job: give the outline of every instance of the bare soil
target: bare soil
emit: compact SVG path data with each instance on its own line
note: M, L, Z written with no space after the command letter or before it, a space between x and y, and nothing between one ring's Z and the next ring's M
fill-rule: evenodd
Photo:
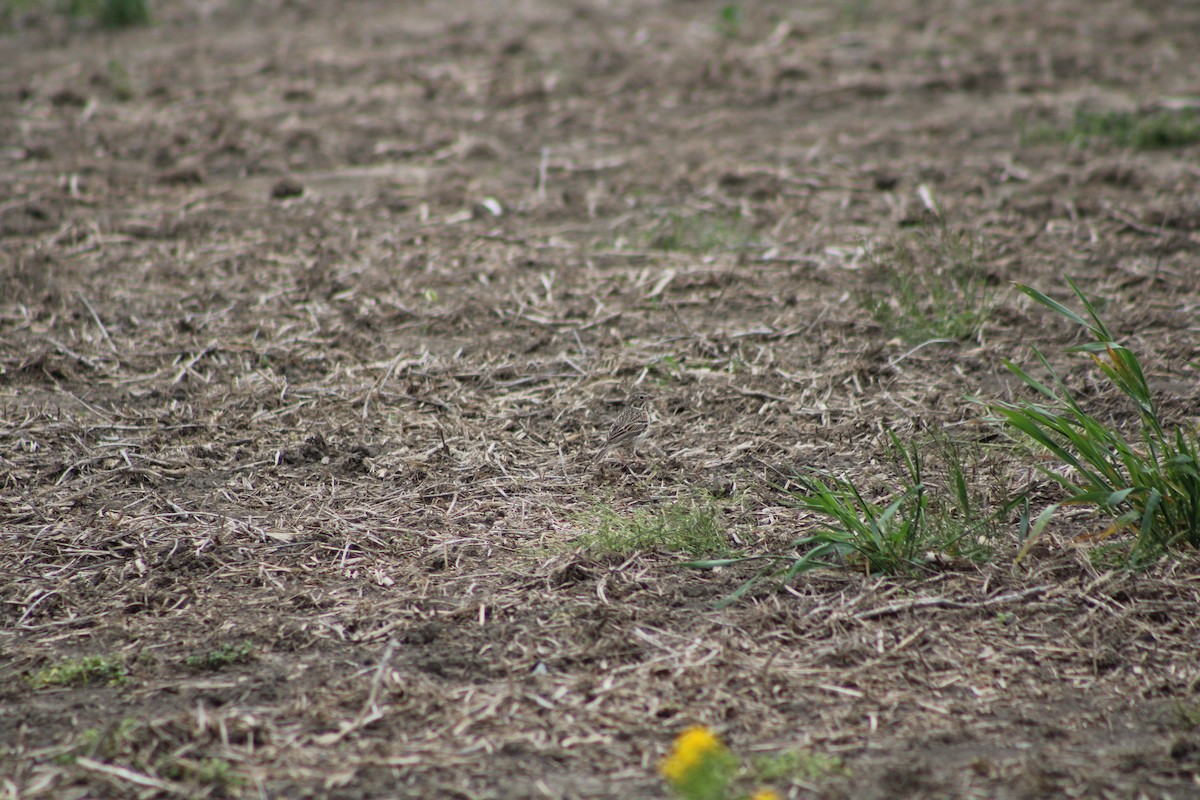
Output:
M736 604L719 605L759 567L687 570L680 552L612 554L578 546L604 508L625 516L679 502L717 503L735 552L783 555L819 523L779 487L799 469L826 469L884 493L890 482L886 435L942 429L967 442L1000 444L969 395L1002 400L1020 392L1000 359L1031 363L1033 345L1052 355L1074 386L1118 423L1130 417L1079 358L1060 355L1078 334L1006 287L1024 281L1065 299L1064 274L1102 300L1112 329L1138 352L1176 422L1197 419L1200 348L1200 147L1141 151L1033 134L1070 126L1078 107L1140 111L1194 100L1200 78L1200 7L1185 2L743 2L723 17L721 3L677 1L217 2L152 3L153 26L112 32L38 8L14 14L0 44L0 797L667 797L655 767L681 728L707 723L747 759L797 750L840 759L844 769L773 780L782 797L1200 798L1200 566L1191 555L1136 573L1095 566L1085 536L1104 525L1083 511L1061 515L1023 559L1011 519L997 534L989 561L935 560L917 576L866 576L852 565L759 584ZM998 302L979 338L912 343L881 327L856 301L877 279L862 248L935 226L934 202L950 226L974 237ZM658 419L651 447L637 456L593 461L621 401L635 385L651 389ZM1030 489L1038 512L1056 491L1010 448L985 449L975 477L990 502ZM127 682L36 686L47 667L95 655L124 663Z

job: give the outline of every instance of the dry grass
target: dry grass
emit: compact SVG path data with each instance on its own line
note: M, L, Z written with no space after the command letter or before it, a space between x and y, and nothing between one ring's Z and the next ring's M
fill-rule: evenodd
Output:
M1086 514L1059 516L1019 559L1017 519L1003 520L988 564L931 557L913 577L879 577L839 568L757 583L738 603L716 607L758 570L755 563L695 572L669 547L621 553L583 549L597 508L629 521L703 499L733 553L798 556L792 543L819 524L780 486L801 467L848 477L875 501L895 489L886 431L908 441L937 428L981 450L972 474L988 501L1021 489L1037 511L1062 493L995 437L965 394L1011 401L1020 390L1001 365L1034 342L1051 353L1072 336L1001 293L977 341L894 340L854 305L868 273L860 244L923 221L920 187L931 183L953 223L986 241L990 284L1036 283L1049 292L1068 263L1163 387L1163 415L1183 419L1194 410L1195 215L1180 201L1198 188L1178 151L1069 157L1052 145L1021 145L1011 115L1083 90L1080 74L980 32L1025 29L1041 8L958 10L931 29L906 23L914 10L901 1L860 24L865 57L838 6L783 21L750 4L730 37L685 4L592 9L611 39L558 3L534 4L520 14L462 6L461 23L372 3L335 26L329 9L157 9L154 30L128 33L127 87L112 89L103 44L47 19L21 66L0 66L5 116L20 120L0 212L0 791L15 797L242 796L663 797L655 765L684 725L709 724L746 758L800 750L847 769L778 779L785 797L1185 796L1197 787L1195 616L1200 580L1194 553L1132 574L1091 563ZM1049 30L1043 47L1125 77L1134 97L1194 68L1143 65L1144 44L1125 41L1130 9L1115 5L1092 41ZM656 452L627 463L592 460L619 403L634 384L656 395ZM125 665L125 684L32 685L41 671L94 657ZM1117 399L1068 370L1063 379L1114 425L1128 424ZM1135 14L1167 52L1177 34ZM953 48L933 64L921 56L933 39Z

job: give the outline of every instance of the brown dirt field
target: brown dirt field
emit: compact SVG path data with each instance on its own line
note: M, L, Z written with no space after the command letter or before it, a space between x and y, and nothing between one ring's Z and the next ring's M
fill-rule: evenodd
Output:
M821 522L778 487L798 469L825 469L883 491L890 485L886 430L908 437L938 428L982 450L975 476L988 503L1026 489L1043 507L1057 491L983 422L984 409L966 398L1009 399L1020 391L1000 359L1029 364L1040 347L1096 406L1130 418L1079 358L1062 354L1078 334L1007 286L1019 280L1065 299L1064 274L1103 300L1111 328L1139 354L1173 419L1193 422L1200 411L1200 146L1138 150L1104 139L1071 142L1036 133L1070 125L1078 107L1144 111L1195 100L1200 81L1200 7L1185 2L740 2L741 21L721 31L721 3L682 0L154 3L151 27L112 32L35 8L11 15L0 53L0 797L668 797L655 768L682 727L703 722L746 758L797 751L844 765L770 780L783 798L1200 798L1200 563L1190 555L1136 573L1100 567L1076 537L1100 524L1083 511L1060 515L1023 560L1014 523L1001 526L987 561L935 560L920 575L871 577L849 567L760 582L736 604L718 604L758 569L752 564L699 572L665 548L620 555L578 545L604 508L626 517L679 502L709 503L738 553L786 554ZM856 302L879 278L863 250L936 225L926 198L973 238L998 301L979 336L913 344L884 328ZM620 402L635 384L652 390L658 418L651 448L636 456L592 462ZM36 686L50 666L94 655L124 662L125 683Z

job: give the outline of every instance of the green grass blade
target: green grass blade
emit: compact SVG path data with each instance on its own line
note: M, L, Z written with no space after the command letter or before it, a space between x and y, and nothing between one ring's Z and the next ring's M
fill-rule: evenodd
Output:
M1200 444L1195 428L1178 428L1168 433L1154 403L1154 396L1136 353L1114 341L1096 306L1070 278L1066 281L1083 306L1086 317L1024 284L1016 287L1044 307L1084 327L1094 340L1071 348L1067 352L1089 354L1100 374L1134 405L1140 420L1137 437L1128 437L1118 426L1091 415L1037 350L1037 359L1052 377L1052 382L1039 381L1018 365L1005 361L1006 368L1050 403L1041 405L1028 402L996 403L988 405L996 422L1049 453L1057 462L1070 468L1065 474L1060 465L1036 468L1071 493L1067 503L1092 505L1117 516L1101 538L1136 529L1137 535L1127 558L1131 565L1178 546L1181 541L1200 547L1200 466L1195 455ZM1027 499L1019 520L1020 536L1027 542L1044 523L1043 517L1031 522Z
M1078 286L1073 279L1068 276L1066 282L1080 300L1091 319L1091 323L1084 321L1083 324L1088 327L1101 342L1114 342L1113 337L1091 302Z
M1014 283L1016 288L1037 302L1063 316L1087 328L1091 328L1089 321L1075 312L1032 287L1021 283Z
M789 581L798 574L820 568L838 566L835 564L817 560L832 554L837 557L839 561L853 549L847 544L837 541L827 541L795 561L783 575L785 582Z
M721 559L697 560L689 561L680 563L679 566L690 568L703 569L713 569L731 566L758 560L773 560L777 558L776 556L763 555Z
M1137 490L1134 486L1123 490L1109 493L1101 504L1106 507L1115 508L1123 504L1128 497Z
M1059 397L1058 394L1029 374L1019 366L1007 359L1002 359L1002 364L1020 378L1025 383L1040 393L1053 400L1058 401Z

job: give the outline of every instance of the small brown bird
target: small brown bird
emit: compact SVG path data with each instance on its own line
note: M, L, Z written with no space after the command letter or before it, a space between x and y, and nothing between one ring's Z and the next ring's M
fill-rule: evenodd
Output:
M614 421L607 438L596 458L600 460L612 449L630 448L636 457L638 446L645 440L649 433L652 419L650 410L651 398L649 394L639 390L632 395Z

